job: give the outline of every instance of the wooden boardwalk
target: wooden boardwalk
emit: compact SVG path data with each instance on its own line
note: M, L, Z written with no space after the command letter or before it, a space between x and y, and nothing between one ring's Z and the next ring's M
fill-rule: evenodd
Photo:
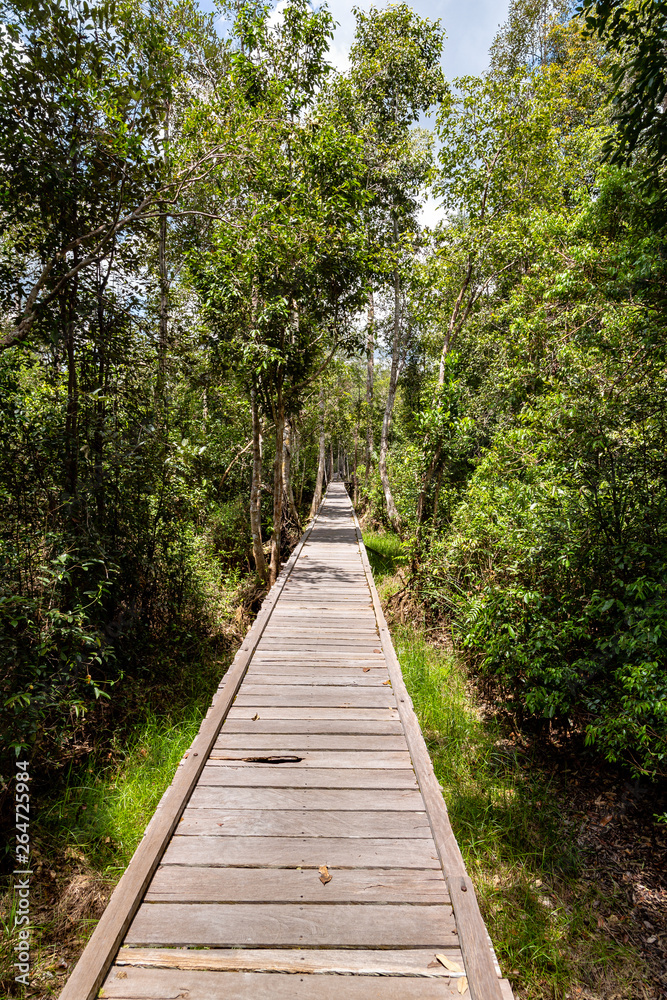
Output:
M97 995L116 1000L429 1000L467 995L474 1000L508 1000L513 994L500 975L401 674L380 607L353 509L343 485L333 482L313 526L301 540L222 683L195 742L182 763L106 911L61 996L61 1000L90 1000Z

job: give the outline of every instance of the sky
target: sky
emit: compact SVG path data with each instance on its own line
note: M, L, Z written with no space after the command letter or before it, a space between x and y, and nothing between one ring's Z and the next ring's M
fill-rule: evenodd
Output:
M413 10L418 14L431 20L440 19L446 35L443 54L443 70L447 79L451 80L457 76L481 74L487 68L489 48L498 29L506 20L509 0L420 0L408 0ZM356 0L328 0L329 9L338 24L329 57L331 62L342 72L347 68L347 53L354 38L355 20L352 10L353 4L363 9L368 9L372 6L382 8L388 5L384 0L377 0L373 3ZM421 224L432 225L443 216L436 202L429 198L424 204L421 213ZM212 0L198 0L203 11L214 11ZM278 11L284 1L278 2Z

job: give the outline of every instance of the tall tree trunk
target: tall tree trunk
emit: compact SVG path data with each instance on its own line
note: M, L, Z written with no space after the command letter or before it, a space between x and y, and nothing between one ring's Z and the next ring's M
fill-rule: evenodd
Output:
M374 363L375 332L374 327L374 296L371 290L368 305L368 318L366 344L367 364L366 387L366 447L365 462L366 468L365 481L366 489L368 486L372 458L373 438L372 413L373 399Z
M264 583L268 578L268 570L262 544L261 525L262 454L262 446L261 423L259 415L255 386L251 390L253 457L250 504L250 520L254 559L257 577Z
M280 571L281 557L282 527L283 495L283 457L285 417L282 385L278 385L274 410L275 436L274 479L273 502L273 529L271 541L269 578L270 586L274 585Z
M157 386L158 406L162 406L165 402L164 397L166 374L166 365L168 346L168 329L169 285L167 261L167 218L166 205L160 202L158 245L159 299L159 328ZM169 128L170 108L168 104L166 108L163 152L168 175L169 172L168 159Z
M432 518L432 522L434 530L437 516L443 473L443 467L441 466L439 470L437 481L436 483Z
M78 486L79 428L79 391L75 352L75 333L78 290L78 282L75 277L68 288L64 289L60 297L62 322L68 375L66 421L66 468L65 473L66 487L71 503L76 497Z
M325 473L326 452L325 445L325 405L324 388L321 386L319 397L319 445L318 466L315 490L311 506L310 517L314 517L321 503L323 482Z
M283 441L283 506L286 510L299 531L301 531L301 524L293 493L291 469L292 471L292 423L289 416L285 418Z
M393 498L387 468L387 459L388 445L399 372L401 340L400 331L400 276L398 266L394 272L394 315L392 349L392 360L387 398L382 428L379 462L380 475L384 493L388 516L394 530L400 530L401 524L400 517ZM398 222L394 219L394 226L396 245L398 242Z
M168 346L168 300L169 288L166 247L167 237L167 214L162 210L159 219L159 232L158 251L160 300L159 305L159 332L158 355L158 394L161 398L164 392L167 350Z
M356 508L358 501L358 476L357 472L358 466L358 449L359 429L358 424L355 424L354 447L354 461L353 484L353 504Z

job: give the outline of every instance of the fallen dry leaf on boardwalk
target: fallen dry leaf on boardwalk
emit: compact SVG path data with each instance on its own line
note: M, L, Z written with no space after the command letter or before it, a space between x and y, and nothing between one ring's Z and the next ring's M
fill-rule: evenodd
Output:
M451 960L442 954L436 954L436 958L440 964L448 970L452 972L463 972L464 970L459 964Z
M327 866L323 865L318 868L320 875L320 880L323 884L327 884L332 878Z

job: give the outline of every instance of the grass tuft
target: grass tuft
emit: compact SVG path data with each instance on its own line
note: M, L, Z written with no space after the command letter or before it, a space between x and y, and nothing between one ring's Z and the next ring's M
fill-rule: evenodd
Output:
M390 532L380 532L365 531L362 536L367 551L370 564L375 578L394 574L399 567L408 561L404 545L398 535Z

